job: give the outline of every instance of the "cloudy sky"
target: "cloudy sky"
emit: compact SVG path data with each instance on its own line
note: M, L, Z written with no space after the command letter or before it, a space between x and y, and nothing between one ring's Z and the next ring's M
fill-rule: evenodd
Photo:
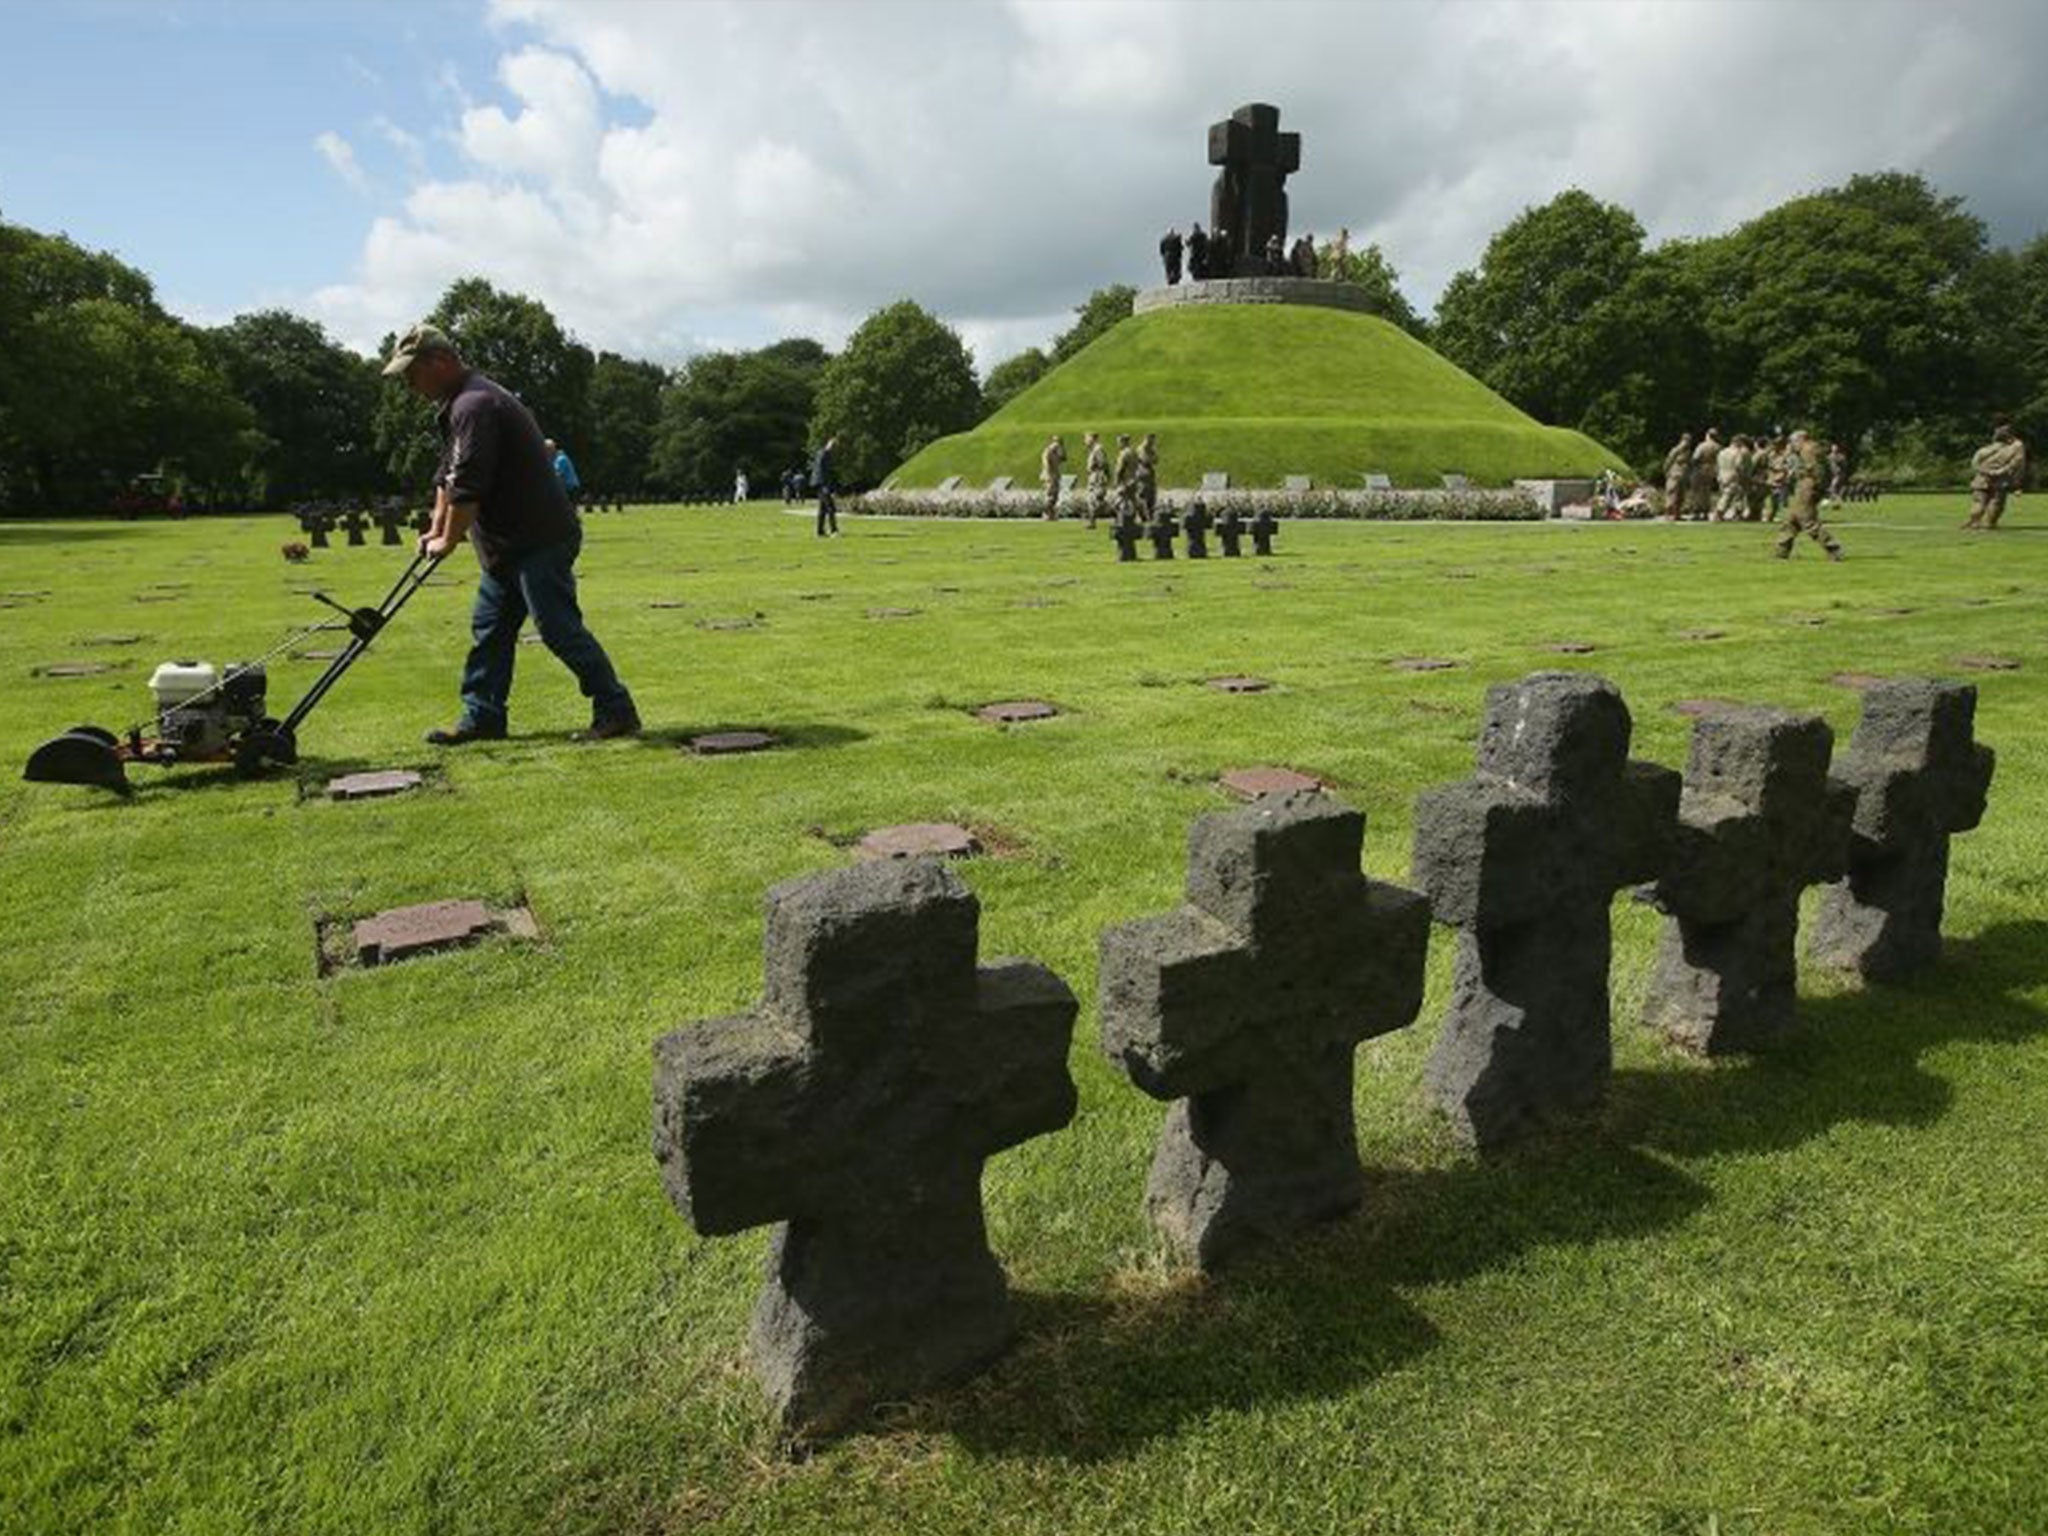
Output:
M1151 280L1159 231L1206 215L1205 126L1247 100L1273 101L1304 138L1303 167L1291 184L1295 227L1379 241L1423 309L1513 213L1574 184L1634 209L1655 239L1718 231L1791 195L1873 168L1917 169L1966 199L2004 243L2048 229L2047 5L2037 0L1757 0L1648 4L1498 0L1324 4L1268 0L356 0L0 0L8 65L0 102L0 216L114 250L152 274L169 306L206 323L269 304L302 310L363 351L428 308L452 277L473 272L541 298L588 343L661 360L803 332L836 344L866 311L908 295L959 327L983 366L1050 336L1093 287Z

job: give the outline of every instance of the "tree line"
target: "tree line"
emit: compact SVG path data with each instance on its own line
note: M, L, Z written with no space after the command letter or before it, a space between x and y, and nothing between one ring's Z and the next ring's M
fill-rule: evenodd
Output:
M1380 311L1542 421L1583 430L1648 470L1679 432L1713 423L1731 432L1806 425L1856 452L1862 472L1908 481L1951 481L1996 416L2036 441L2048 439L2048 233L2015 250L1992 247L1984 223L1920 176L1886 171L1790 200L1722 235L1650 245L1631 211L1574 189L1517 215L1447 287L1430 319L1413 312L1383 251L1365 245L1325 273L1368 289ZM437 453L430 411L309 319L274 309L201 328L166 312L143 272L64 238L0 221L0 509L101 511L139 484L236 507L422 491ZM1097 289L1053 343L998 361L981 383L957 333L908 299L872 313L836 355L809 337L697 356L674 368L585 347L538 301L470 276L452 284L430 315L480 368L521 394L594 490L680 498L723 494L739 471L764 488L834 435L842 480L871 485L931 439L972 426L1130 314L1130 286Z

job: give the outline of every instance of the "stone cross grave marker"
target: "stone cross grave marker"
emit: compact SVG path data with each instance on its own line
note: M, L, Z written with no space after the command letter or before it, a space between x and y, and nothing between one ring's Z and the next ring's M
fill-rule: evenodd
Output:
M1853 791L1828 777L1833 733L1821 717L1747 706L1706 715L1695 723L1674 836L1663 871L1647 895L1667 916L1646 998L1643 1021L1686 1049L1709 1055L1765 1048L1790 1027L1796 1008L1796 939L1801 891L1809 884L1840 877L1845 867Z
M1864 692L1862 715L1835 773L1857 794L1846 877L1824 892L1808 948L1815 960L1879 981L1898 978L1939 961L1950 838L1979 824L1995 767L1995 752L1974 740L1975 686L1929 679L1906 679L1878 683Z
M1238 262L1262 263L1269 237L1277 236L1285 244L1288 228L1288 202L1285 179L1300 169L1301 135L1278 131L1278 108L1257 102L1238 108L1231 117L1211 126L1208 133L1208 163L1220 168L1211 195L1211 230L1227 231L1230 255ZM1245 270L1233 264L1226 270Z
M1100 946L1102 1041L1106 1053L1148 1094L1171 1101L1148 1181L1147 1210L1158 1229L1207 1269L1238 1251L1351 1209L1363 1194L1353 1115L1353 1056L1358 1041L1411 1023L1421 1004L1429 909L1421 895L1360 874L1364 815L1323 794L1298 793L1197 820L1190 834L1186 905L1173 912L1107 929Z
M1425 1076L1429 1089L1463 1137L1483 1147L1506 1142L1536 1122L1598 1104L1611 1071L1609 979L1612 894L1658 874L1679 800L1680 776L1668 769L1627 759L1631 715L1614 685L1589 674L1552 672L1489 689L1473 779L1424 792L1417 806L1412 878L1431 898L1435 919L1457 930L1452 1000Z
M948 868L925 860L872 862L783 884L768 893L763 997L749 1013L690 1024L656 1043L654 1147L668 1195L699 1234L718 1235L778 1222L752 1327L753 1366L782 1421L799 1430L831 1432L877 1401L918 1393L977 1368L998 1354L1012 1333L1005 1278L986 1241L980 1187L984 1161L996 1152L1068 1124L1077 1101L1066 1063L1077 1000L1046 968L1013 959L977 967L979 903Z

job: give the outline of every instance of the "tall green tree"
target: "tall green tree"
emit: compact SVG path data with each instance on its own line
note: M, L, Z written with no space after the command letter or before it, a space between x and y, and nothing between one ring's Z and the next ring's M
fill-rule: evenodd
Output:
M1349 249L1341 259L1337 257L1333 241L1319 246L1317 272L1325 279L1347 283L1365 290L1374 312L1413 336L1424 337L1428 329L1400 288L1398 273L1379 245L1375 243Z
M703 354L686 363L663 393L649 461L652 482L666 493L681 498L723 496L738 473L745 473L755 486L767 486L804 461L807 431L817 397L817 373L766 352Z
M1052 342L1051 359L1054 364L1064 362L1131 315L1136 289L1130 285L1116 284L1095 291L1075 310L1076 320Z
M931 440L971 427L981 416L981 399L969 352L955 332L912 301L902 300L870 315L819 375L811 442L838 438L837 470L849 485L873 485Z
M594 491L625 493L648 486L654 441L667 374L659 365L604 352L596 358L590 389L591 436L578 463L582 481Z
M1052 360L1043 349L1032 347L998 363L991 369L982 386L984 409L992 414L1045 375L1052 366Z
M468 363L518 396L533 412L543 432L568 449L573 457L585 453L591 425L591 383L596 360L590 350L568 336L544 304L527 296L501 291L480 277L468 277L454 282L426 318L450 337ZM389 471L411 490L417 490L430 475L439 455L432 408L394 381L388 381L377 402L372 436ZM387 356L395 338L387 335L379 353Z
M1439 301L1432 335L1439 350L1541 421L1572 425L1581 419L1610 363L1602 339L1587 322L1601 303L1620 290L1641 259L1644 231L1633 213L1575 188L1519 215L1492 238L1477 268L1455 274Z
M255 501L272 505L316 497L368 494L381 486L384 479L370 434L379 389L376 371L369 361L332 341L319 324L279 309L246 314L206 334L207 344L237 395L252 410L258 438L250 461L241 467L244 488Z

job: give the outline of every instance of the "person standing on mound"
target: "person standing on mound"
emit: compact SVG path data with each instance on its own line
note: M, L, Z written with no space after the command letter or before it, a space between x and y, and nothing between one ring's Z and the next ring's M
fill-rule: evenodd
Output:
M519 630L530 615L544 643L575 675L593 710L592 724L580 739L599 740L636 734L641 725L633 699L580 613L574 569L584 538L579 520L532 413L507 389L465 365L453 343L433 326L418 325L400 338L383 370L437 406L436 422L443 444L431 521L419 544L423 554L445 556L466 539L476 550L481 570L471 621L472 641L461 684L463 712L455 727L430 731L427 741L443 747L505 737Z

